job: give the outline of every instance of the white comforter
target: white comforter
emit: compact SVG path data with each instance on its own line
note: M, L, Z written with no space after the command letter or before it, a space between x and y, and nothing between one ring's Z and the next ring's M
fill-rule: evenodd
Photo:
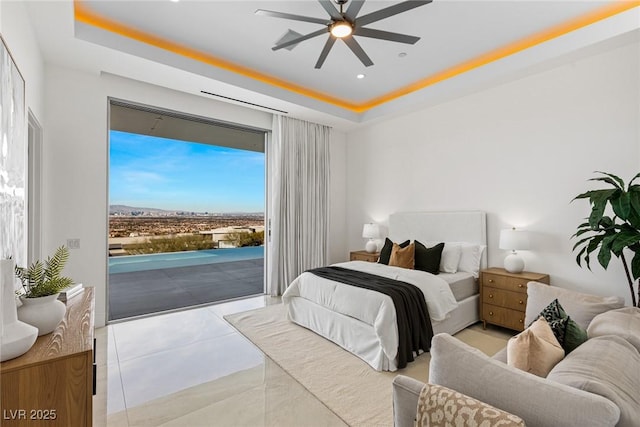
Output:
M385 354L390 360L394 360L397 354L398 344L398 335L395 309L392 300L389 296L370 290L348 285L319 277L311 273L304 272L294 280L283 294L283 301L286 305L293 297L302 297L324 307L347 316L353 317L372 326L380 340L380 344ZM413 284L423 291L430 316L433 321L440 321L445 319L448 313L455 309L458 305L447 282L435 275L421 271L389 266L382 264L359 261L344 262L333 265L365 272Z

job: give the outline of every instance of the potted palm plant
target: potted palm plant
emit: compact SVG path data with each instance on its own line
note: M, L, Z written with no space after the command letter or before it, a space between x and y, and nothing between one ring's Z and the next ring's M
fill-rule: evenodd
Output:
M573 248L574 251L579 250L575 260L581 267L583 261L590 270L591 254L597 251L597 260L603 268L607 269L613 255L621 260L628 282L631 293L633 306L640 307L640 185L633 184L636 179L640 177L640 173L634 176L626 187L622 179L612 174L598 171L596 173L603 175L589 180L607 183L610 188L590 190L577 196L572 200L583 199L588 199L591 207L591 211L587 221L579 225L577 232L571 237L578 239ZM627 256L631 256L631 261L627 260ZM606 211L609 206L611 211ZM607 213L612 211L613 215Z
M64 245L57 249L52 257L48 257L44 262L37 260L27 268L15 267L15 275L21 281L24 293L20 297L22 304L18 309L18 318L22 321L38 328L38 335L43 335L52 332L63 318L66 310L65 305L57 299L60 292L73 284L73 280L67 277L60 276L69 256L69 251Z

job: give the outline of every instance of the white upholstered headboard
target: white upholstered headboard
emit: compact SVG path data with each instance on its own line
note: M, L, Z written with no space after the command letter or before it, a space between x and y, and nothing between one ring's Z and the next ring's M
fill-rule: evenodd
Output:
M409 239L424 242L464 242L475 243L486 246L487 242L486 225L486 213L482 211L444 211L440 212L401 212L390 215L389 220L389 238L395 243ZM487 249L482 254L481 268L487 268Z

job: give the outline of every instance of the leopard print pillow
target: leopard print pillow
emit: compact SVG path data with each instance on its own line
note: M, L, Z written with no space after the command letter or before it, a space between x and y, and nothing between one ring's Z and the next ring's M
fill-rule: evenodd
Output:
M418 401L416 427L447 427L451 426L504 427L524 427L525 423L521 418L496 408L458 392L439 385L427 384L421 391Z

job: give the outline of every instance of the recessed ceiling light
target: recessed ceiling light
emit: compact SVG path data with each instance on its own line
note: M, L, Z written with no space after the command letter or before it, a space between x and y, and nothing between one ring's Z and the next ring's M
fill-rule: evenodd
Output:
M398 55L398 57L402 58L407 56L407 53L405 52L400 52Z
M367 76L364 74L359 74L355 77L358 79L363 79Z
M176 3L180 1L181 0L169 0L172 2Z

